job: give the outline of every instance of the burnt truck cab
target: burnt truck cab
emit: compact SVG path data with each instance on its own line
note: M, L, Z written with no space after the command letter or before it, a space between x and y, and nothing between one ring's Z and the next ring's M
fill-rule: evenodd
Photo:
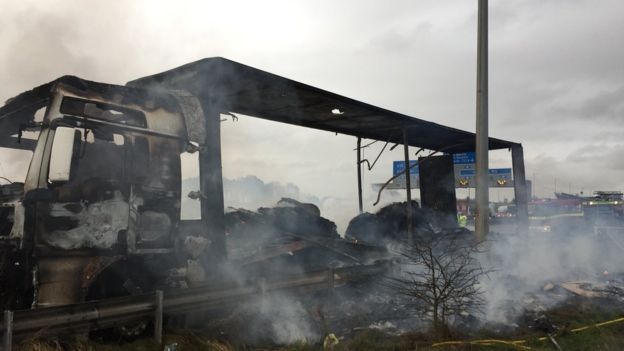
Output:
M1 185L0 242L2 250L0 277L4 286L15 286L14 296L3 296L3 302L12 301L13 305L45 306L71 303L94 298L140 292L172 279L171 270L188 264L188 259L198 259L198 249L209 245L200 233L182 234L184 226L180 218L181 190L181 154L196 152L204 140L202 105L192 96L182 91L158 91L92 82L69 76L65 76L9 100L0 110L0 151L9 153L13 150L31 150L30 165L23 183L15 182ZM185 239L196 234L193 257L179 253Z

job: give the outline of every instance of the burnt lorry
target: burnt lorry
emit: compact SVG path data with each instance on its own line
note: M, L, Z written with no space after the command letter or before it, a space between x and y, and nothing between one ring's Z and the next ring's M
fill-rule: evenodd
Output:
M355 163L360 214L363 210L362 191L362 138L404 146L407 164L409 146L452 154L474 150L474 134L397 113L218 57L204 59L120 85L94 82L67 75L9 99L0 110L0 153L23 167L10 167L15 177L0 177L0 302L4 309L52 306L121 295L136 294L156 289L181 288L195 284L221 284L229 279L244 280L304 272L329 266L364 265L388 258L384 246L341 238L334 223L320 216L317 208L284 198L275 208L262 208L257 211L225 211L221 158L220 124L224 115L237 114L357 137ZM490 138L489 149L510 149L512 153L519 219L526 218L526 194L521 144ZM197 159L199 185L190 192L183 191L183 161L190 156ZM452 177L447 164L434 167L430 186L421 181L420 190L444 188L436 179ZM407 236L416 227L409 192L404 207ZM190 199L200 204L200 218L183 218L182 207ZM423 197L423 206L437 210L438 196Z
M162 281L164 273L188 263L187 258L199 257L199 252L208 246L209 240L197 234L181 235L185 228L180 219L181 184L180 154L195 151L201 141L197 136L202 134L201 107L195 98L182 92L162 92L93 82L66 75L9 100L0 110L0 148L19 157L30 157L29 167L21 182L6 180L1 187L2 230L0 234L2 294L5 307L18 308L32 304L36 307L63 304L154 287L157 281ZM185 244L178 239L193 240L193 254L182 256L178 253ZM119 276L103 278L110 271Z
M268 275L287 275L331 266L360 265L383 256L385 248L344 240L338 234L334 223L322 217L314 205L300 203L292 199L282 199L275 208L260 208L257 212L238 209L224 213L219 144L206 129L206 115L199 99L184 90L142 88L101 83L65 76L8 100L0 110L0 150L11 158L28 158L29 167L0 185L0 295L4 309L53 306L110 297L144 293L157 289L185 288L190 285L231 284L232 280L261 279ZM200 186L187 193L182 193L182 159L194 154L204 158L204 167L200 164ZM200 219L183 219L181 203L196 200L202 207ZM206 169L205 163L214 164L214 169Z

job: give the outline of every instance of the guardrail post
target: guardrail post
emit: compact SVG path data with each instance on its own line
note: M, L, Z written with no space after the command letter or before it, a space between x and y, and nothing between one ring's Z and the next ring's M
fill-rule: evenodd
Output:
M5 329L4 338L4 351L11 351L12 349L12 345L13 323L13 312L9 310L8 310L4 312L4 325Z
M155 298L154 321L154 339L158 344L162 344L162 339L163 317L163 291L159 290L155 290Z

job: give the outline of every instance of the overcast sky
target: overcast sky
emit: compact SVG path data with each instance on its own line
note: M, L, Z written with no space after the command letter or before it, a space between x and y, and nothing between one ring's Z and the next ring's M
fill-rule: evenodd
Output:
M0 100L67 73L88 79L123 84L129 80L168 69L205 57L220 56L382 107L435 122L474 132L476 59L476 0L394 1L333 0L287 1L165 1L158 5L152 1L0 1L2 10L0 29ZM542 196L552 195L556 178L559 191L586 192L601 189L624 190L624 26L624 0L539 0L532 1L490 0L490 134L495 137L521 142L524 146L527 178L536 180L536 192ZM224 122L224 172L228 178L254 174L264 180L295 183L303 192L322 197L352 198L355 193L355 138L281 126L242 117L237 123ZM373 171L364 175L366 184L382 182L391 175L391 160L401 158L400 149L384 157ZM505 151L491 154L491 166L510 166L510 155ZM0 173L9 174L13 166L5 156ZM372 158L377 148L365 151Z

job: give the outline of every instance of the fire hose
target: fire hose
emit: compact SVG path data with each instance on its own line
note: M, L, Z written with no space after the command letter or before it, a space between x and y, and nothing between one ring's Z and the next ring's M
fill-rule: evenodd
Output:
M528 339L514 340L483 339L479 340L453 341L445 341L432 344L432 347L439 347L457 345L468 345L491 346L498 344L504 344L523 350L531 350L531 348L524 345L529 341ZM624 317L576 328L568 331L572 333L576 333L591 329L592 328L598 328L619 323L624 322ZM538 341L544 341L549 340L549 336L537 338Z

